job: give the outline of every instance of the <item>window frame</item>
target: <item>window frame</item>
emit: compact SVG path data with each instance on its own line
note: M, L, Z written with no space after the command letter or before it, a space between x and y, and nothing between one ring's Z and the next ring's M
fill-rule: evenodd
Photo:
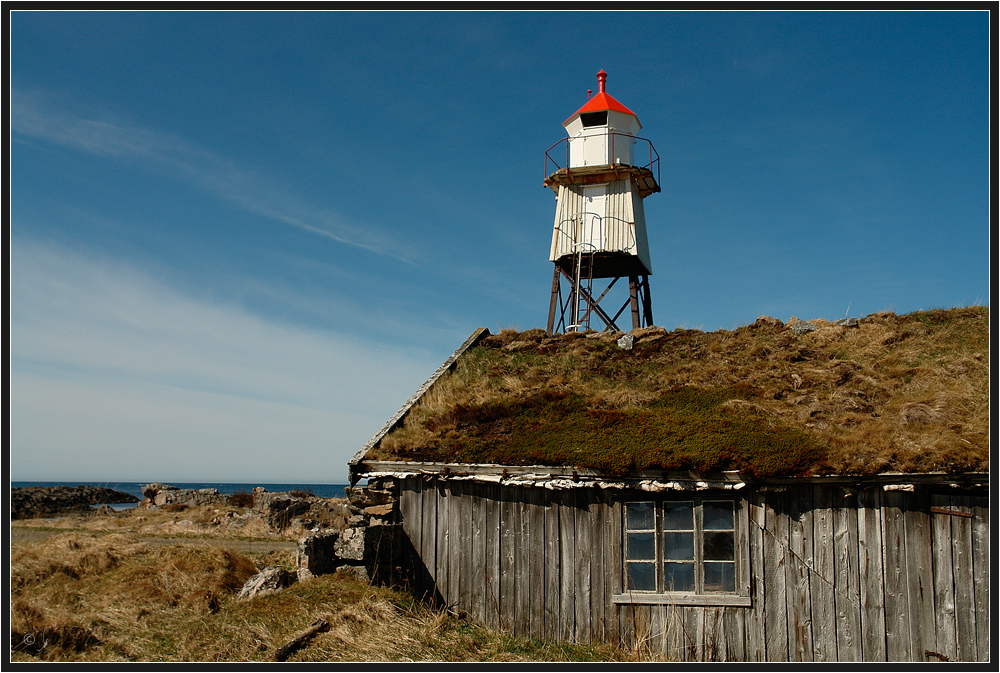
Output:
M618 592L612 594L612 602L622 604L663 604L741 606L751 606L750 587L748 508L746 499L727 492L707 492L668 494L638 493L619 502L620 535L619 539L620 559L617 582ZM733 503L733 565L735 588L732 592L704 590L704 559L699 551L704 542L703 509L706 501L725 501ZM694 559L695 587L693 591L668 591L664 585L665 570L664 565L668 560L664 558L664 503L691 502L694 508ZM655 522L655 553L653 560L657 590L645 591L628 588L628 566L632 563L649 563L645 558L629 559L628 532L650 532L649 528L629 529L627 520L628 506L635 503L649 503L653 505Z

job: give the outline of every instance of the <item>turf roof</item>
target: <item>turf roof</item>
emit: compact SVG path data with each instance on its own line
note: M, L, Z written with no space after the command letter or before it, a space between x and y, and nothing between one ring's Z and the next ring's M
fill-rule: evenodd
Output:
M869 475L886 472L985 472L989 464L989 307L969 307L907 314L875 313L848 325L811 321L761 319L751 325L712 332L652 327L633 331L632 349L619 347L620 333L577 333L549 336L542 330L505 330L485 338L458 358L455 366L420 397L401 422L366 453L364 460L569 466L602 470L612 477L640 469L690 470L703 473L731 469L755 477L833 474Z

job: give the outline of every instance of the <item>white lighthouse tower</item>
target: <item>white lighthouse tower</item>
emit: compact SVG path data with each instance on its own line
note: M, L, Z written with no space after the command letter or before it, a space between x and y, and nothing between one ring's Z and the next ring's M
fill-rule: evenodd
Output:
M626 308L631 308L631 328L652 325L648 280L651 270L643 205L646 196L659 191L659 158L650 142L636 135L641 128L637 115L605 92L607 75L602 69L598 74L599 92L562 124L569 135L550 147L545 156L545 183L558 195L550 257L555 266L547 329L548 333L591 329L592 318L597 317L605 330L619 330L617 322ZM623 278L628 278L628 298L613 314L601 305L614 285ZM606 289L596 298L592 287L595 279L611 279Z

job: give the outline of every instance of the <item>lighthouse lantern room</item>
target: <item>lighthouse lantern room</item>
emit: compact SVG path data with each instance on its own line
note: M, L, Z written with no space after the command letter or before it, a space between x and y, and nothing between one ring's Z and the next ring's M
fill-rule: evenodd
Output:
M605 92L607 75L603 70L598 73L599 92L562 124L568 134L545 152L545 184L557 194L557 201L550 255L554 268L547 333L591 329L592 318L597 318L606 330L619 330L618 322L626 309L630 309L631 328L652 325L648 280L652 271L646 233L643 199L659 190L659 158L650 142L637 136L641 126L637 115ZM624 278L628 278L628 297L614 314L602 305L615 285ZM599 297L594 295L594 280L611 279Z

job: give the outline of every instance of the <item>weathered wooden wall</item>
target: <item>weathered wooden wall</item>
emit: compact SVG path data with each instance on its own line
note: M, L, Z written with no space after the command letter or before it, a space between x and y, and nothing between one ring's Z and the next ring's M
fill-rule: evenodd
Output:
M760 489L747 494L749 521L742 546L749 553L751 607L613 604L611 595L621 593L621 505L626 493L592 488L552 490L465 481L410 478L401 481L400 505L405 531L422 564L417 589L435 593L440 600L488 626L505 628L516 634L576 641L603 640L647 648L667 659L741 661L987 661L989 656L989 526L987 497L938 493L921 486L915 492L810 484L779 490Z

